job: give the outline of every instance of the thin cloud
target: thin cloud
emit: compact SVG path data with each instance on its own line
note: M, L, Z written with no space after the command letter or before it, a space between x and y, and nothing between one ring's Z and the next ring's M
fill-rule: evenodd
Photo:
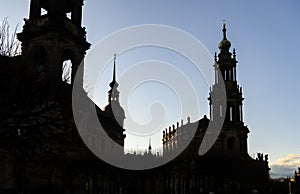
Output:
M272 178L285 177L289 176L290 177L294 175L295 170L299 167L300 167L300 154L288 154L288 155L284 157L279 159L273 163L270 163L271 170L270 174Z

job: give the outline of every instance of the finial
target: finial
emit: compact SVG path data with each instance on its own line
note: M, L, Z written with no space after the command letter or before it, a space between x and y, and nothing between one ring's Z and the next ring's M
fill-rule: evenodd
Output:
M229 51L230 46L231 48L231 44L229 40L227 40L226 33L226 24L224 19L223 22L223 30L222 28L223 34L223 38L219 44L218 46L222 53L223 52L228 53Z
M233 58L236 59L236 51L234 47L233 52Z
M215 63L217 60L217 53L215 51L214 56Z
M151 136L149 139L149 145L148 150L150 153L152 149L151 144Z
M223 33L223 39L226 40L227 40L226 35L226 20L223 20L223 31L222 29Z

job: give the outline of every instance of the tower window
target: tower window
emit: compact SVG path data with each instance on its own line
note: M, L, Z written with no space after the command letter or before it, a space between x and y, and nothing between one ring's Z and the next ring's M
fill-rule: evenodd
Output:
M43 8L41 8L41 16L48 14L48 11Z
M223 117L223 114L222 105L220 105L220 117Z
M230 121L234 120L233 119L233 115L232 108L231 106L229 110L230 112Z

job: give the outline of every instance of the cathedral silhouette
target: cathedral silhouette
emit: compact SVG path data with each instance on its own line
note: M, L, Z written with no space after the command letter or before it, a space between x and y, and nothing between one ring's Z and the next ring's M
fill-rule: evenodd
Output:
M254 192L267 192L269 177L268 156L261 153L254 159L249 156L247 144L249 130L243 121L243 97L242 90L237 81L237 62L235 48L231 54L231 43L226 36L226 25L223 23L223 38L218 46L220 50L219 55L215 54L215 82L209 93L210 115L192 123L188 117L187 123L178 123L164 130L162 135L163 155L156 155L151 152L151 144L148 152L143 155L133 154L125 154L123 149L118 151L124 155L124 161L129 157L139 157L146 161L154 162L181 148L181 143L187 136L192 139L183 152L170 162L156 168L145 170L126 170L111 165L97 158L87 147L78 133L72 113L72 86L80 64L90 46L86 39L86 29L81 25L83 0L31 0L29 18L25 20L22 32L18 34L18 38L22 43L22 55L15 57L0 56L0 84L4 92L0 97L0 193L70 193L107 194L142 193L146 194L155 193L178 194L210 193L239 194ZM126 139L125 130L123 124L126 118L125 113L119 101L120 93L117 88L119 84L116 77L116 57L115 55L112 79L108 93L108 104L103 110L95 105L86 96L86 100L93 104L99 120L107 135L122 148ZM202 156L197 153L207 131L208 125L221 117L224 117L224 124L216 141L210 150ZM88 136L89 142L108 154L113 148L98 137ZM227 97L225 108L215 96L222 83L224 83ZM89 113L82 110L81 125L89 128ZM188 129L196 126L196 134L191 134ZM42 13L42 9L47 11Z

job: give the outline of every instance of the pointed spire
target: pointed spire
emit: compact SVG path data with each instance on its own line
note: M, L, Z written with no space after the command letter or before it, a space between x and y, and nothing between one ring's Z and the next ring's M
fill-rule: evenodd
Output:
M114 58L113 73L113 78L109 85L111 88L108 92L108 102L110 105L111 101L119 102L118 101L119 95L119 91L117 89L118 85L119 85L116 80L116 54L114 54Z
M111 83L110 82L110 87L113 88L113 87L117 88L118 87L118 83L116 81L116 58L117 54L115 53L114 52L114 57L113 72L113 79Z
M115 76L116 72L116 58L117 54L115 52L114 54L114 60L113 73L113 81L115 81L115 80L116 74Z

